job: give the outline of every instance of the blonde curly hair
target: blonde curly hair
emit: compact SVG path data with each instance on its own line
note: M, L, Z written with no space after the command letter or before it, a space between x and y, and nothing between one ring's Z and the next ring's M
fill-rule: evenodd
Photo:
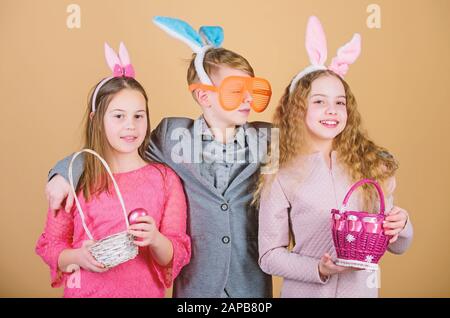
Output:
M366 178L377 180L385 188L384 181L393 176L398 167L396 160L386 149L379 146L369 139L366 132L362 129L361 116L357 108L357 102L348 84L333 71L325 70L319 70L311 73L303 77L298 83L293 93L291 95L288 86L280 100L274 114L273 123L274 127L279 129L279 168L287 167L299 155L306 151L305 128L305 120L308 104L307 100L313 83L316 79L326 76L331 76L339 79L344 87L347 105L347 123L344 129L333 141L332 147L337 153L339 161L344 164L353 182ZM253 204L259 204L260 195L264 185L272 180L274 176L261 174L255 192ZM371 186L363 186L363 193L364 207L368 209L372 200L377 194Z

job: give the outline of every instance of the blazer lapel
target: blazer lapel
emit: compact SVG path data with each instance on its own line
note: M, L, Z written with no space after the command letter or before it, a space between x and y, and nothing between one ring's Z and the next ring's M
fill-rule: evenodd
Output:
M202 147L202 143L201 134L199 135L197 130L196 132L195 123L199 121L194 121L194 125L186 132L185 138L181 139L186 143L182 147L191 147L191 159L199 159L201 154ZM199 181L204 187L215 195L223 199L223 195L211 184L200 174L200 163L195 161L191 163L183 161L181 164L187 172L193 178ZM196 154L195 151L200 151L200 154ZM195 143L198 143L195 147Z
M248 122L245 127L247 136L247 147L257 147L254 149L250 149L249 153L250 159L249 157L250 162L248 164L240 174L234 179L225 192L225 196L237 186L241 183L245 181L255 173L260 167L261 162L261 158L259 158L259 150L257 146L259 146L259 141L264 140L265 133L261 130L256 131L255 129L248 129L249 127Z

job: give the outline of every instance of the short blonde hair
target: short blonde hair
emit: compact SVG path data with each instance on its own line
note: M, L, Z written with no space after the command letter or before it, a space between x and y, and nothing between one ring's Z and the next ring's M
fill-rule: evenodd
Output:
M252 67L248 61L242 56L232 51L222 48L212 48L205 53L203 65L206 72L209 77L214 72L221 66L226 66L235 69L243 71L254 77L254 71ZM187 72L187 79L188 85L199 82L200 81L194 64L196 54L194 53Z

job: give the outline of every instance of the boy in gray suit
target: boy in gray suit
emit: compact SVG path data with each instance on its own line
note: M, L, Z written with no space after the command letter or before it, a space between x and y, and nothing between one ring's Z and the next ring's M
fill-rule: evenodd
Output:
M220 36L221 28L217 29L204 29L205 36L213 45L203 46L196 50L187 72L187 79L192 95L201 108L203 114L195 120L186 118L164 118L152 133L150 145L146 154L149 158L167 164L177 173L183 182L189 208L187 229L192 241L192 258L174 282L174 297L272 297L272 282L270 276L262 272L258 264L258 223L257 212L251 205L254 188L270 138L270 124L262 122L247 123L247 119L251 109L262 112L267 106L271 96L270 85L263 79L255 78L253 69L245 58L214 43L214 37ZM67 170L71 155L59 162L50 172L46 190L51 209L57 210L66 197L66 210L70 210L73 201L67 181ZM154 19L158 26L170 28L174 22L178 28L184 21L168 18ZM75 184L82 173L83 161L75 162L73 174Z

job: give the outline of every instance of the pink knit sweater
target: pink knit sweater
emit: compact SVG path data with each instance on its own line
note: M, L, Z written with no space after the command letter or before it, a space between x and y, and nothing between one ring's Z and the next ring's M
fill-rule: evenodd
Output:
M266 273L283 277L283 283L281 297L378 297L377 278L372 272L364 271L348 272L331 276L326 282L322 282L319 276L318 267L320 258L327 252L335 259L336 255L331 234L330 212L332 208L339 208L347 192L352 184L344 167L339 163L337 153L331 152L331 170L321 152L306 156L300 156L292 166L281 169L271 182L267 183L262 192L259 219L259 262L261 267ZM389 251L396 254L403 254L411 243L413 233L412 226L409 221L397 241L389 245ZM354 192L347 207L351 210L362 210L362 202L360 193ZM395 181L393 177L388 184L390 194L386 194L386 212L393 208L393 198L392 193L395 187ZM295 239L293 250L288 250L290 229Z
M65 286L64 297L164 297L165 288L169 287L182 268L189 262L191 253L190 239L186 233L186 201L182 185L178 177L171 169L159 164L150 164L130 172L114 174L128 211L132 211L137 208L144 208L155 220L161 233L170 239L173 245L174 253L173 260L169 266L162 267L153 261L148 247L139 248L139 253L136 258L113 268L103 273L95 273L82 269L76 274L69 275L58 270L58 259L60 254L64 249L79 248L84 240L89 240L83 228L80 217L75 205L70 213L61 210L55 215L49 210L45 230L37 242L36 251L49 266L51 275L51 283L53 287ZM104 192L87 204L81 191L78 197L85 216L87 226L96 240L126 230L126 226L122 210L116 194L110 195ZM76 279L73 275L79 275Z

